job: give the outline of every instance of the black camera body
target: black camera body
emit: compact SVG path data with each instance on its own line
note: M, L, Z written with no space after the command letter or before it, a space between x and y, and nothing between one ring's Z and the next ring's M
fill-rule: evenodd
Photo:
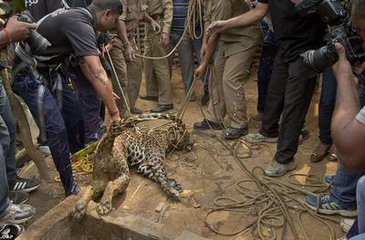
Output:
M40 53L46 49L47 47L51 46L50 42L35 30L33 30L31 35L27 40L26 38L25 43L27 43L30 48L31 52L35 54ZM28 10L22 12L18 15L17 20L20 21L29 23L33 23L35 21Z
M347 24L348 20L348 13L342 5L339 0L304 0L296 5L296 9L300 15L305 16L315 12L327 23L329 30L324 39L327 45L315 50L309 50L302 54L305 63L315 70L317 72L321 72L326 68L333 65L337 61L338 57L335 47L335 43L340 43L344 46L348 60L352 63L359 61L365 61L365 52L363 48L363 42L361 38L353 28Z

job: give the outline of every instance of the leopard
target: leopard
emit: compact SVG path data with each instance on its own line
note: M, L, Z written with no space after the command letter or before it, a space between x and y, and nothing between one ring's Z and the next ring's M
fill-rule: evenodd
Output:
M92 200L96 201L100 199L97 205L97 213L100 215L105 215L111 212L113 208L112 203L113 197L124 192L128 187L130 179L130 169L134 168L138 173L159 184L162 190L168 198L174 201L179 201L182 188L180 184L174 179L168 178L164 165L166 154L174 150L191 151L194 143L182 120L173 115L162 113L155 113L151 114L142 114L117 122L112 122L107 132L99 142L93 156L93 166L92 181L91 185L87 186L78 202L75 206L74 218L81 220L86 213L88 203ZM135 126L139 122L152 120L161 119L170 120L169 127L164 129L141 130Z

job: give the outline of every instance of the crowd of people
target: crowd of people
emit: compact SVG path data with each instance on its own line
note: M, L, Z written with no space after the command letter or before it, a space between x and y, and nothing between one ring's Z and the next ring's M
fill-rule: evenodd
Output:
M208 105L206 118L193 124L193 128L200 131L211 129L222 130L225 139L237 139L244 137L250 143L268 142L277 144L277 149L270 165L265 168L265 176L279 177L297 168L296 154L299 142L308 134L305 129L305 119L312 97L318 75L304 60L303 53L311 49L318 49L325 44L323 40L328 27L324 19L316 11L301 16L295 7L301 0L282 1L264 0L253 2L243 0L217 1L210 0L200 1L203 7L192 10L203 19L192 19L189 15L189 0L48 0L25 1L25 7L28 11L9 18L0 32L0 46L12 53L11 63L14 77L12 88L27 104L40 130L39 144L48 147L61 180L66 196L78 194L80 190L72 172L70 156L101 137L105 131L104 118L106 108L111 121L119 121L144 111L135 105L138 98L158 102L149 112L160 113L174 109L171 81L173 56L165 57L177 44L184 90L187 95L195 77L204 81L204 91L201 104ZM315 163L323 160L333 143L337 150L338 162L337 173L333 176L326 176L324 182L332 186L329 194L320 197L306 196L305 201L308 207L322 214L337 214L347 217L357 217L355 221L346 219L341 222L348 232L344 239L364 239L365 229L365 151L361 146L365 133L364 87L365 63L347 61L345 48L336 42L337 62L323 70L319 117L319 143L309 159ZM0 157L0 223L21 224L29 220L35 213L34 207L23 203L28 199L27 193L38 189L39 181L18 177L15 163L16 122L4 89L1 84L0 91ZM256 120L262 121L258 133L249 133L245 87L257 48L263 41L263 45L258 72L258 99ZM365 0L352 0L350 24L361 38L365 43ZM145 22L144 59L136 41L136 35L141 22ZM146 94L139 97L143 70L145 76ZM197 94L193 91L188 101L197 101ZM30 41L35 33L41 34L36 41ZM195 34L186 34L187 25ZM32 20L24 22L23 18ZM21 231L20 227L12 229Z

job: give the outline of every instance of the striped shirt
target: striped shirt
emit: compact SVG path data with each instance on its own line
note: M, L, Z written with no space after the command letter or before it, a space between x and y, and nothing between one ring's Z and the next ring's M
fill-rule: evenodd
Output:
M181 34L184 32L185 21L187 16L188 10L188 6L189 0L174 0L173 3L173 18L172 22L171 31L172 32L176 33Z

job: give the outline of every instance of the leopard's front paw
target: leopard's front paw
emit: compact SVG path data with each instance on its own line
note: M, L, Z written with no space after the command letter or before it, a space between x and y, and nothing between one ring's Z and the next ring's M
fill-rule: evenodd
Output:
M87 210L87 204L84 202L80 202L76 203L75 207L75 211L73 215L73 218L77 220L81 220L85 215Z
M99 215L105 215L109 213L113 210L112 203L109 201L104 201L102 200L99 204L98 202L97 211Z
M181 185L177 183L174 179L168 179L166 183L165 181L165 184L162 184L162 188L163 190L169 198L173 200L178 201L180 200L180 194L182 191Z
M182 192L182 188L180 184L175 181L177 180L173 179L168 179L168 185L169 187L174 189L178 192L180 193Z
M168 193L168 197L173 200L176 201L180 201L180 192L173 188L170 188Z

